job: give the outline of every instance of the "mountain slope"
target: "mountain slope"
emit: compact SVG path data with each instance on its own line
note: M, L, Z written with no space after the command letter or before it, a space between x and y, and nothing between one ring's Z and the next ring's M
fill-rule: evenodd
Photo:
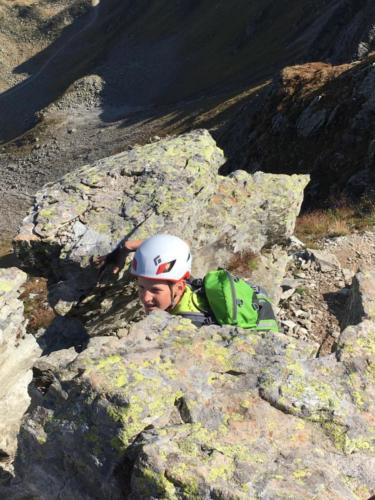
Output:
M53 46L38 58L35 65L24 65L31 73L30 78L0 96L0 139L7 140L20 134L35 123L37 113L56 99L77 79L91 72L100 76L103 80L102 105L102 118L107 121L113 120L113 106L135 107L175 103L193 96L214 94L228 87L236 88L263 80L285 65L316 58L334 61L344 61L365 53L374 43L371 32L375 14L372 0L362 0L356 3L343 0L321 0L311 1L287 0L281 3L275 0L238 0L234 4L220 0L184 0L175 3L159 0L151 4L145 1L104 0L87 10L87 4L71 3L69 12L76 8L76 16L68 29L55 23L55 30L61 30L61 39L56 38ZM32 17L44 2L34 2L26 13L19 9L19 16ZM44 21L39 27L51 32Z
M240 168L250 171L259 170L276 173L310 173L312 178L306 203L310 205L330 205L338 201L338 197L345 195L356 196L369 196L374 189L375 145L375 52L362 62L338 66L316 63L285 68L263 92L251 100L222 134L222 144L230 160L225 168L225 173Z

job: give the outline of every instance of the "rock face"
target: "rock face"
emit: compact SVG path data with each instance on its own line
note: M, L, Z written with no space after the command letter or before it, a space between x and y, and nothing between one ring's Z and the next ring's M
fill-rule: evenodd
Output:
M249 252L259 255L262 249L282 244L293 232L295 220L302 202L303 190L308 181L308 176L274 176L259 172L252 176L238 170L229 177L218 176L217 171L226 159L207 131L196 131L177 138L154 143L105 159L67 175L56 183L49 185L37 193L35 203L16 240L16 250L23 263L51 272L60 280L69 281L68 285L61 284L60 299L56 293L56 300L71 303L78 299L96 282L97 274L89 265L90 256L108 253L123 237L144 238L158 232L172 233L182 237L192 245L194 273L202 275L210 268L228 265L231 260ZM259 260L258 277L265 277L264 268L273 266L277 275L286 263L285 254L275 247L273 254ZM278 284L268 280L272 284L271 295L277 296Z
M129 498L134 499L157 498L175 499L190 498L274 498L281 493L296 498L369 498L374 487L373 430L370 414L374 410L370 368L365 366L365 357L342 346L338 362L334 355L319 359L314 358L315 351L309 344L278 334L249 333L231 328L205 327L198 330L189 321L158 312L133 326L128 336L121 339L112 337L92 339L85 351L77 355L68 350L59 352L59 362L47 359L39 368L52 374L47 392L25 419L20 437L16 470L18 481L24 480L24 493L48 500L59 491L62 498Z
M256 255L257 274L263 266L273 278L284 275L281 263L287 261L282 242L291 234L307 178L258 174L251 176L239 170L226 179L216 173L225 158L207 132L200 131L151 144L86 167L41 190L15 244L20 256L28 265L40 264L61 281L51 289L51 296L62 314L48 330L55 345L50 347L44 337L45 354L34 365L34 379L29 389L33 399L22 424L14 467L15 479L0 489L0 495L10 500L63 498L102 499L235 499L288 497L368 499L374 492L375 481L373 417L374 407L373 320L367 312L361 324L346 328L338 340L338 353L317 359L317 345L278 333L250 332L231 327L207 326L197 330L190 321L158 311L137 322L129 322L140 317L126 271L117 282L89 289L98 276L89 266L89 256L109 251L124 234L136 238L167 230L188 240L194 251L196 273L203 274L208 267L233 264L233 256L243 265L255 264L248 255ZM370 294L362 290L362 302ZM366 283L358 278L359 288Z
M357 198L374 190L375 181L373 169L374 163L374 118L375 102L373 89L375 82L375 56L373 52L360 63L356 63L333 66L318 62L284 68L264 90L253 97L227 129L221 145L231 159L225 167L226 172L240 168L250 171L260 170L275 173L311 173L312 181L307 192L309 203L319 207L331 197L333 202L337 201L338 193Z
M32 373L31 368L34 362L40 354L40 350L33 336L25 333L25 320L23 314L23 304L18 298L20 288L25 282L27 277L25 273L15 268L0 269L0 397L0 484L7 471L11 470L10 462L12 461L17 445L17 436L22 418L30 403L30 399L27 388L32 379Z

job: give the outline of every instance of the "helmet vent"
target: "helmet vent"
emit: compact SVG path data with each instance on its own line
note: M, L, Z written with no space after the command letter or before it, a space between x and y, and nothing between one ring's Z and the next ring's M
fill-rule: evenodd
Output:
M176 262L176 260L174 260L172 261L160 264L156 272L157 275L167 273L171 271Z

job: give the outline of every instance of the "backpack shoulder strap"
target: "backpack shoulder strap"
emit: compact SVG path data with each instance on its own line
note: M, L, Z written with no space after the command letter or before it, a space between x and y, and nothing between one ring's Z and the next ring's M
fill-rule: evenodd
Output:
M193 280L187 280L187 285L190 289L186 291L187 295L183 297L179 304L175 307L172 313L191 320L196 326L206 325L216 323L213 315L210 309L204 292L203 281L198 279Z

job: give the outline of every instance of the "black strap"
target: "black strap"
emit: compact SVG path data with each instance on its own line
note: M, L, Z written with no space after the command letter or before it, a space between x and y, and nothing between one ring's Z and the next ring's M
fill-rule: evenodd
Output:
M198 327L206 325L215 324L217 324L214 319L212 315L208 315L203 313L185 312L187 313L181 313L177 315L191 320L194 325Z

